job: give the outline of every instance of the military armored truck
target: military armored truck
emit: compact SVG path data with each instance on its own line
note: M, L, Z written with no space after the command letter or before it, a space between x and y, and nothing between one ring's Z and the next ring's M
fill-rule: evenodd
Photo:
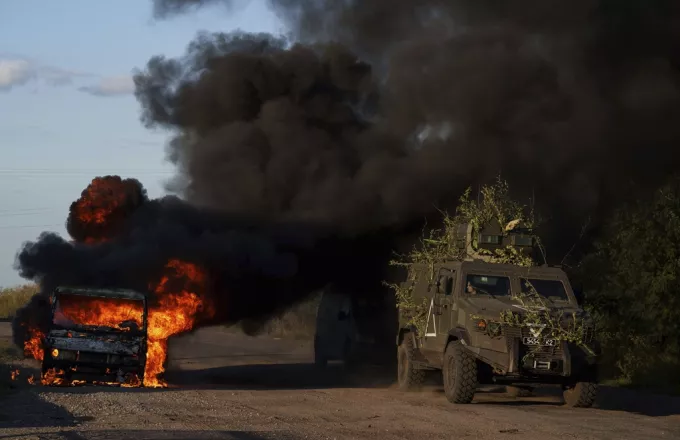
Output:
M147 296L137 291L118 289L103 289L76 287L57 287L51 295L52 317L50 326L43 340L44 353L42 364L43 378L50 371L59 373L62 382L71 383L75 381L116 383L120 384L141 385L146 365L147 321ZM94 312L94 301L101 301L108 306ZM112 313L111 318L101 316L102 310ZM113 323L119 316L121 321Z
M400 313L400 326L397 337L398 384L401 390L418 389L428 373L441 371L446 398L452 403L465 404L472 401L479 384L495 383L519 387L548 384L562 387L566 406L588 407L593 404L597 390L596 362L598 351L590 321L578 304L566 273L559 267L540 266L526 267L491 262L491 251L510 244L520 253L534 252L533 238L519 230L515 233L502 234L500 228L484 228L476 237L471 237L472 229L467 223L459 226L459 246L467 250L466 257L460 260L412 266L415 276L401 285L411 289L414 301L426 304L427 313L424 324L419 330L408 317ZM529 293L539 298L538 305L529 306L522 299ZM563 330L577 322L583 323L568 338ZM542 316L554 318L544 321L536 318ZM476 246L470 246L473 238Z

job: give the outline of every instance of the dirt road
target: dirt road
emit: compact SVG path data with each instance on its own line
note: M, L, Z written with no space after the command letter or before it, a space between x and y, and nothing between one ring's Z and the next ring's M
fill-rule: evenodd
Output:
M102 388L88 387L63 389L57 388L30 387L0 396L0 438L85 440L90 439L320 439L504 439L517 438L546 440L569 439L680 439L680 399L639 395L621 390L603 388L597 409L570 409L562 407L560 398L547 392L534 398L512 399L499 390L484 389L471 405L451 406L436 385L418 393L403 393L395 390L390 379L368 372L347 376L340 366L330 366L327 372L318 372L311 364L310 344L262 337L252 338L216 328L203 330L172 342L169 378L173 387L161 390Z

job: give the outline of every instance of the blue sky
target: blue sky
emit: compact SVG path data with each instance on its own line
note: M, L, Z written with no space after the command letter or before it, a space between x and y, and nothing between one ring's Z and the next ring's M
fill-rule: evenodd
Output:
M152 55L179 56L199 30L228 31L238 29L257 32L283 32L282 24L264 5L264 0L254 0L239 9L228 12L218 6L163 21L153 21L151 1L145 0L119 0L115 2L76 0L61 2L45 0L0 1L0 286L9 286L24 282L13 268L15 255L24 241L36 239L42 230L51 230L67 236L64 225L70 204L96 175L111 174L139 178L153 198L163 194L162 183L172 175L173 168L164 161L165 133L149 131L139 123L140 106L132 95L131 71L136 67L143 67Z

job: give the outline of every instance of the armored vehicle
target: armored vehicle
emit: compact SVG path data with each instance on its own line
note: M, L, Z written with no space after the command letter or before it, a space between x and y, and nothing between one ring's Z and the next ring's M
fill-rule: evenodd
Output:
M43 377L52 373L60 378L59 383L87 382L116 384L141 385L146 365L147 323L147 298L143 293L121 289L104 289L69 287L59 287L51 294L52 317L51 324L43 342L44 352L42 364Z
M499 228L484 229L476 238L476 248L471 247L471 228L467 225L461 225L459 246L467 248L467 257L460 260L412 267L416 275L401 286L410 288L415 302L427 305L427 315L424 327L411 324L407 317L400 313L400 328L397 336L398 384L403 391L419 388L429 371L441 371L446 398L452 403L463 404L471 402L479 384L494 383L518 387L548 384L562 386L565 404L576 407L588 407L593 404L597 389L596 361L598 349L593 337L592 324L577 302L566 273L558 267L541 266L523 267L518 265L492 263L483 249L491 250L508 243L521 252L531 252L532 239L519 233L502 235ZM569 337L554 337L565 333L555 330L556 326L567 328L577 320L582 323L579 330ZM522 300L529 291L541 299L539 306L531 308ZM542 316L556 318L552 321L535 319Z

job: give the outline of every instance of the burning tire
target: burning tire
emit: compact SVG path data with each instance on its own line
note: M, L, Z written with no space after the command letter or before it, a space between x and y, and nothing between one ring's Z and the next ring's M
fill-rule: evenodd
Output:
M444 389L447 400L452 403L459 404L466 404L472 402L477 386L477 366L476 359L470 355L458 341L453 341L448 344L444 355L443 374Z
M410 334L405 334L398 350L398 381L399 389L403 391L409 391L419 389L422 385L425 379L425 371L415 367L415 349L413 340Z

